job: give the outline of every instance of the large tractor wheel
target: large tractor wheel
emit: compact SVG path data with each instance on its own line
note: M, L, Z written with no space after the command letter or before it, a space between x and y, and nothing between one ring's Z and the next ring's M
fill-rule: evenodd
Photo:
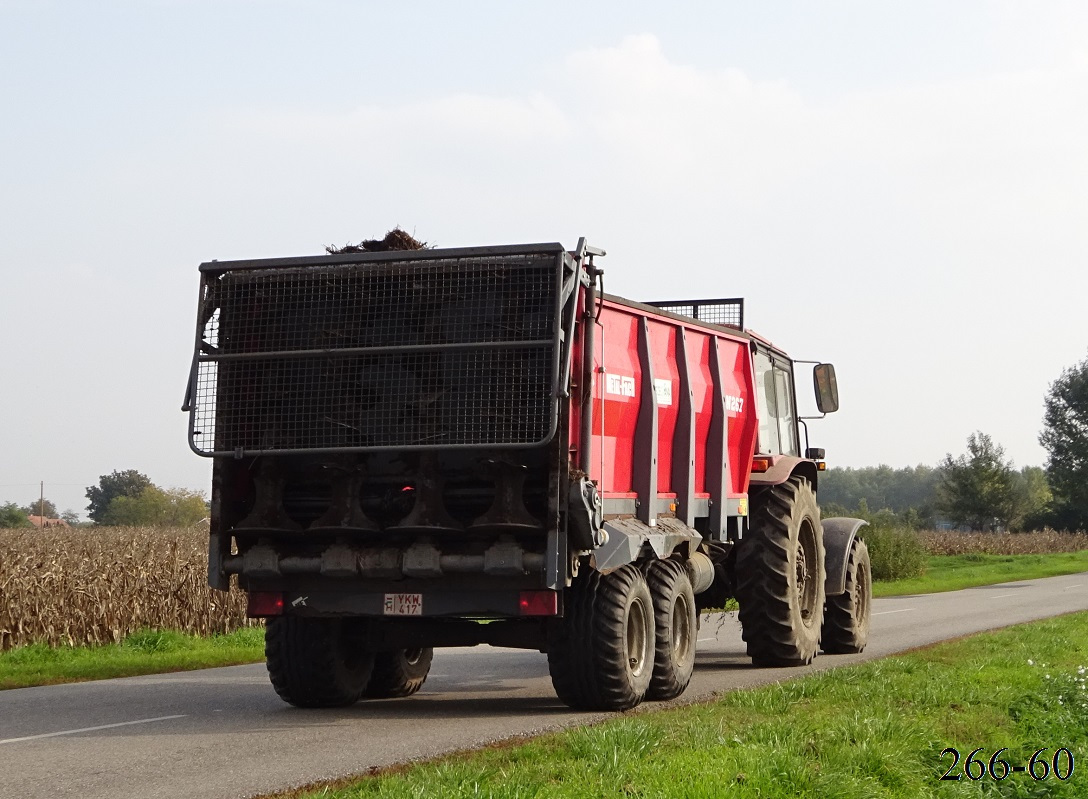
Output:
M265 647L268 670L273 687L283 700L298 707L337 707L350 705L361 698L370 678L374 661L373 655L349 635L348 622L342 619L285 616L271 619L267 622Z
M383 698L406 697L416 693L423 685L429 672L433 655L433 648L417 648L413 649L400 649L389 652L378 652L374 654L374 664L370 679L364 692L366 698Z
M640 703L646 695L654 669L654 606L645 578L634 565L628 565L608 574L585 570L575 581L567 593L564 618L556 621L549 637L548 662L554 688L560 699L572 708L587 710L626 710Z
M791 666L809 664L818 651L825 604L825 557L819 511L814 492L806 479L795 477L783 484L763 489L753 500L750 530L739 546L736 565L739 614L748 653L756 664L762 666Z
M839 596L827 596L821 646L825 652L836 654L861 653L864 649L868 640L870 624L872 592L870 559L866 545L861 539L855 539L851 547L846 571L845 592Z
M674 560L653 560L646 569L645 573L653 604L655 628L655 657L652 677L646 696L649 700L669 700L682 694L690 682L694 666L697 634L695 601L690 578L682 565Z

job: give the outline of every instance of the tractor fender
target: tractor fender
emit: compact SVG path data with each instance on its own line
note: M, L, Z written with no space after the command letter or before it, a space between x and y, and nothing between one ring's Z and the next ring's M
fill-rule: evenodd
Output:
M750 474L749 482L752 487L781 485L796 475L805 478L816 490L818 474L816 465L813 461L790 455L771 456L771 464L767 472L755 473Z
M825 549L825 566L826 570L825 591L826 596L836 596L845 593L846 572L851 548L860 528L869 524L864 520L852 518L830 518L822 520L822 526Z

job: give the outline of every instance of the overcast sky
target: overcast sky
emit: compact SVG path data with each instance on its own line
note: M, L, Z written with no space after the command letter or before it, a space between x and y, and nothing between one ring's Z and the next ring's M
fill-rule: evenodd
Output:
M161 486L208 490L212 464L189 452L181 403L194 338L198 264L204 260L315 254L326 245L376 237L397 224L439 247L558 240L572 248L580 235L608 251L606 290L636 300L745 296L748 325L799 358L831 360L838 368L842 410L809 428L832 466L936 464L946 453L960 454L974 429L991 434L1018 466L1045 463L1037 440L1048 384L1088 355L1088 2L887 2L510 2L65 2L0 0L0 499L26 503L44 489L60 508L85 513L84 489L112 470L139 469Z

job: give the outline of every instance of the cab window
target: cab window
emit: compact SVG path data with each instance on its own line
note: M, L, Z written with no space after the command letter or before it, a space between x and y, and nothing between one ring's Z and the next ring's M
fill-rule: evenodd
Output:
M758 452L768 454L775 454L779 452L779 428L777 422L777 407L773 365L768 353L758 349L754 356L756 405L759 424L758 431Z
M758 436L758 449L760 453L799 455L797 428L791 365L788 360L775 356L765 350L757 350L754 355L756 399L757 411L759 419Z

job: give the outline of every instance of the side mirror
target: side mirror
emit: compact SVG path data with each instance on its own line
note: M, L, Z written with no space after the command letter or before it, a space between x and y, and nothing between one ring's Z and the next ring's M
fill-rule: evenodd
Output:
M816 400L819 411L824 414L832 413L838 410L839 404L836 375L834 365L826 363L819 363L813 369L813 376Z

